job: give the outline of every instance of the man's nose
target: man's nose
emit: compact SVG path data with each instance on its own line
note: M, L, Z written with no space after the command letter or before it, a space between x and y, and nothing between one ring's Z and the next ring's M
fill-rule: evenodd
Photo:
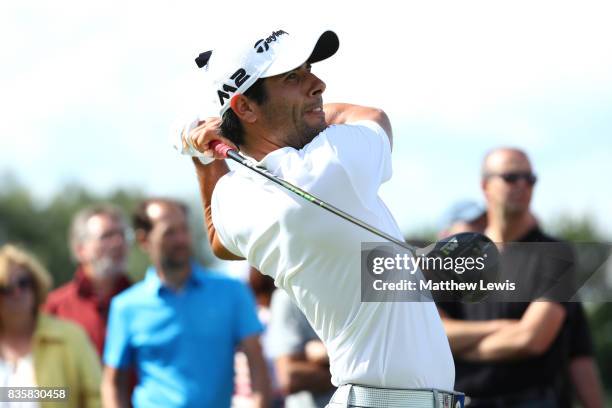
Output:
M127 242L125 231L117 231L110 236L108 242L109 247L112 248L122 247L126 246Z
M309 96L316 96L321 94L325 91L326 87L326 84L319 78L315 75L311 73L309 73L312 82L309 93Z

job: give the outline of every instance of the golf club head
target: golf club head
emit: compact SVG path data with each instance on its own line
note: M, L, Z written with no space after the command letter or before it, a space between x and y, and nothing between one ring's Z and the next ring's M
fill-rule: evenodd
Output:
M481 289L491 282L497 282L499 275L499 252L495 244L488 237L479 233L467 232L453 235L443 239L427 247L417 251L417 255L431 259L439 258L440 262L433 262L434 267L422 267L425 277L435 282L453 281L458 283L477 284L471 285L468 289L449 292L433 297L437 301L461 301L465 303L481 302L488 294L487 290ZM452 265L451 269L440 265L446 266Z

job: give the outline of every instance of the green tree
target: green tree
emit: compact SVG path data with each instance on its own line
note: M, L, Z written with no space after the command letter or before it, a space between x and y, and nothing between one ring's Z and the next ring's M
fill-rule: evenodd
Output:
M565 240L581 244L576 245L577 257L591 264L593 268L598 268L606 262L610 262L610 245L606 241L603 233L598 229L595 221L588 216L575 218L565 215L550 225L551 231ZM607 395L612 397L612 303L590 303L586 304L591 329L596 350L596 358Z
M135 209L139 201L145 197L143 192L119 189L108 194L97 194L80 185L67 185L47 202L41 204L29 191L12 176L6 175L0 178L0 244L11 242L20 245L36 254L53 276L55 285L61 285L72 278L76 265L70 254L68 243L68 230L73 215L83 207L96 203L111 203L119 207L129 216ZM190 204L190 222L193 231L196 256L206 264L210 264L214 261L204 233L201 207L198 201L198 205ZM135 245L131 245L128 261L128 274L134 282L141 279L148 264L148 258Z

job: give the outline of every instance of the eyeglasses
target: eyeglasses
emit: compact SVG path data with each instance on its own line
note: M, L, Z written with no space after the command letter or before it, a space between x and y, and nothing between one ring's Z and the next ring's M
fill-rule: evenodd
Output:
M23 276L15 281L15 282L9 285L5 286L0 286L0 295L9 295L9 296L14 294L16 289L18 288L21 290L32 289L34 285L33 279L31 277Z
M509 172L511 173L492 174L488 174L486 178L495 177L499 177L503 179L506 183L513 184L517 182L522 179L529 185L532 186L536 183L537 179L536 175L530 172Z

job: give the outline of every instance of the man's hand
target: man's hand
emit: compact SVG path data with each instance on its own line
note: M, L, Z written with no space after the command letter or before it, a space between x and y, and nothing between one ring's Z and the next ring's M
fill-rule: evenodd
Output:
M304 353L305 351L305 356L308 361L320 364L324 366L329 366L329 359L326 348L323 343L319 340L311 340L306 343Z
M190 129L188 133L183 136L184 143L201 153L208 158L221 159L225 158L216 153L210 146L211 142L215 141L219 141L237 150L239 149L230 140L222 136L220 129L221 119L217 117L211 117L204 120L200 120L194 128Z
M187 125L176 131L173 146L182 154L198 157L203 164L211 163L215 159L224 159L214 151L210 146L211 142L216 140L228 145L234 149L238 150L236 146L228 139L222 136L220 131L221 119L217 117L210 117L203 120L197 118Z

